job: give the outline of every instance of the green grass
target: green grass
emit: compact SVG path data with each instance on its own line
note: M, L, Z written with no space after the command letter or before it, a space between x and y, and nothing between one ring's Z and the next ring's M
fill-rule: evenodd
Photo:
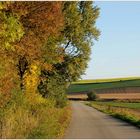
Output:
M88 81L87 82L83 80L80 82L76 82L70 85L70 87L68 89L68 93L73 92L79 92L88 91L96 89L114 88L123 87L133 87L140 86L140 78L138 79L134 78L136 79L128 78L130 79L126 78L122 78L124 79L109 79L107 80L106 78L106 83L104 80L104 83L101 79L101 81L97 81L95 82L94 80ZM117 80L118 81L113 81L113 80ZM89 83L90 82L92 83Z
M93 83L98 83L111 82L123 81L128 80L135 80L140 79L140 77L126 77L124 78L117 78L103 79L96 79L92 80L94 79L79 80L75 82L72 82L72 84L80 84Z
M99 102L90 102L86 103L86 104L98 110L114 117L122 120L132 124L132 125L136 126L140 128L140 120L139 115L138 117L135 113L134 115L131 110L138 108L137 109L140 107L140 103L125 103L127 104L122 103L118 103L118 104L115 102L101 102L103 103ZM129 109L119 108L121 107L126 107ZM116 106L117 104L117 108ZM115 105L115 109L114 107Z
M140 103L131 103L117 102L112 102L114 101L106 102L97 101L93 102L99 105L105 105L117 107L122 107L134 109L140 109Z

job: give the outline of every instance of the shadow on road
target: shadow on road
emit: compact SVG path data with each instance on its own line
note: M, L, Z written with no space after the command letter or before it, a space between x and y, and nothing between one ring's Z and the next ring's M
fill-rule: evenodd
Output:
M68 98L68 100L77 101L87 101L87 99L77 98Z

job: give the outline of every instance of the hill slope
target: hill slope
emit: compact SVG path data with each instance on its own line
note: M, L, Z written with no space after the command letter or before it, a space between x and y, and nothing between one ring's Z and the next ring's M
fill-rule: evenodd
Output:
M68 93L75 92L80 92L87 91L95 89L100 89L113 88L128 87L139 87L140 85L140 78L132 77L134 78L122 78L106 79L90 80L80 80L76 82L73 82L70 86L67 91Z

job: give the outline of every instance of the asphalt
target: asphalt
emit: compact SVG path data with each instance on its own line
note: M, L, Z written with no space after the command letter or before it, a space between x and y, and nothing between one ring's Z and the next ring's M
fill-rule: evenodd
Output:
M72 117L70 125L65 134L64 139L137 139L135 138L140 139L140 129L125 122L118 119L114 118L95 109L86 105L82 102L78 101L71 101L73 113L72 111Z

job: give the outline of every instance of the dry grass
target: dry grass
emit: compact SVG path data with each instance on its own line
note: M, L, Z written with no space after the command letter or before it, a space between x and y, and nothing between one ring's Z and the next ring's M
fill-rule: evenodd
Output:
M132 109L128 108L116 107L105 105L100 105L92 102L92 103L87 104L97 109L98 110L102 111L103 112L111 115L115 117L123 120L133 124L134 125L140 127L140 109Z
M70 99L87 99L87 94L71 94L67 95L67 98Z
M3 123L3 125L1 131L1 138L5 139L10 138L14 139L19 138L17 139L21 138L19 139L23 138L26 138L30 132L31 132L34 127L37 127L38 123L38 122L37 118L30 113L29 113L25 110L21 109L23 108L19 108L14 112L10 113L9 116L5 116L5 117L2 123Z
M45 138L43 139L52 138L58 138L62 137L67 126L69 122L71 113L69 105L63 108L56 108L55 106L55 102L51 100L45 100L47 99L38 102L38 104L32 105L27 104L29 103L24 102L24 100L23 95L21 98L19 97L10 102L8 106L4 108L0 108L0 138L3 139L19 139L32 138L30 139L36 138L40 139Z
M109 82L122 81L133 80L137 80L138 79L139 81L140 77L126 77L124 78L117 78L103 79L93 79L95 80L89 79L83 80L79 80L75 82L72 82L72 84L81 84L84 83L82 84L89 83L98 83Z
M125 100L140 100L140 93L130 93L128 94L124 93L126 94L120 93L115 93L117 94L113 93L112 94L110 93L106 94L108 93L104 93L102 94L97 94L100 100L101 99L110 99ZM68 97L68 99L87 99L87 94L70 94L66 97Z
M125 93L115 93L117 94L113 93L107 93L109 94L105 93L101 93L103 94L98 94L99 98L102 99L123 99L121 100L128 99L133 99L137 100L140 99L140 93L127 93L129 94Z
M63 108L55 108L54 110L54 108L50 110L47 110L50 112L47 114L41 114L44 116L42 120L40 120L40 122L38 126L39 127L34 128L30 135L27 137L32 139L34 138L37 139L43 139L41 138L45 139L48 138L46 139L54 138L52 139L56 138L60 138L63 137L65 130L67 127L69 123L70 117L71 112L70 111L69 106L67 106Z

